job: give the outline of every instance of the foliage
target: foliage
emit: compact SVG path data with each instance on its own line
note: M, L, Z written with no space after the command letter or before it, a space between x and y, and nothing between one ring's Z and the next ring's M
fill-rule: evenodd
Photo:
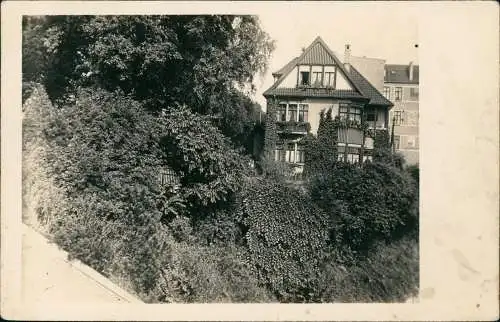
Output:
M244 250L230 245L226 246L221 245L203 246L198 244L176 243L167 247L159 281L155 290L150 295L151 301L172 302L217 302L221 303L234 302L266 302L272 300L272 296L263 288L258 283L245 260Z
M417 196L411 178L397 169L383 163L370 163L361 168L352 165L339 163L328 173L314 179L311 183L311 197L324 211L332 211L333 215L331 219L334 224L334 242L341 243L355 251L363 251L368 249L375 240L392 240L395 236L414 231L418 228L418 212L412 211Z
M246 232L242 224L242 215L239 206L239 199L242 198L238 195L233 203L229 204L227 208L220 209L216 212L210 213L194 223L194 232L197 237L198 242L204 245L242 245L245 231Z
M414 181L417 185L418 187L419 181L419 165L417 164L413 165L410 165L406 167L406 171L410 174Z
M213 126L208 118L192 113L188 108L180 107L165 115L162 121L162 127L161 148L168 161L169 166L180 176L181 186L181 193L192 207L203 207L221 201L226 201L239 187L242 173L246 170L247 160L231 148L231 143Z
M294 173L294 169L293 165L285 162L279 161L275 161L273 157L266 156L261 159L259 165L262 170L264 177L277 181L284 182L292 177Z
M310 134L304 138L305 154L305 166L304 171L305 175L310 176L316 175L326 171L332 167L337 161L337 148L339 120L340 119L332 117L332 109L330 108L325 113L325 110L321 111L319 124L317 134L317 138Z
M230 149L226 139L207 121L182 108L162 118L146 113L137 102L118 94L112 94L96 89L79 91L74 103L58 109L53 108L45 95L35 87L32 97L26 101L24 126L26 159L42 154L43 177L33 173L34 161L26 164L27 203L34 212L51 219L45 221L55 241L72 255L107 275L114 275L126 280L137 294L150 294L158 287L168 243L183 243L195 240L186 206L193 195L199 196L198 202L209 200L214 192L217 198L236 185L231 180L241 168L242 157ZM181 193L175 193L174 187L161 186L156 175L163 167L171 167L181 175ZM174 152L185 164L177 164L165 150ZM47 183L39 182L44 178L50 178L53 189L46 192ZM192 135L179 135L176 130ZM228 278L228 273L221 274L222 278ZM170 148L164 145L170 142Z
M51 153L51 148L48 142L44 138L44 131L50 121L53 111L53 107L43 87L36 84L30 84L32 93L23 106L23 112L24 116L23 125L23 165L22 169L23 179L23 221L42 230L51 225L54 219L54 215L61 211L65 207L65 203L63 199L64 191L56 186L55 179L51 174L50 169L52 164L50 159Z
M373 159L374 162L392 163L393 161L392 157L393 155L391 150L390 137L388 130L375 130L371 135L374 140Z
M72 100L79 87L96 86L111 91L119 90L140 102L149 109L157 111L169 107L186 104L195 112L208 115L220 115L218 127L238 144L244 141L255 106L244 94L253 91L254 75L266 71L267 60L275 45L260 27L258 19L252 16L171 16L65 16L25 17L23 24L23 81L42 81L52 100Z
M403 302L411 296L416 296L418 292L419 278L419 269L418 242L411 238L404 238L392 243L377 243L370 252L367 257L349 265L341 263L334 259L326 263L322 269L321 284L321 298L326 302Z
M277 139L278 139L277 135L277 131L275 119L276 111L276 106L277 102L274 100L270 100L272 101L268 101L266 115L265 127L264 148L264 158L274 159L274 155L276 147Z
M318 268L321 262L323 252L326 246L327 237L324 229L325 225L325 217L322 211L315 209L307 199L307 197L288 187L272 180L254 178L243 192L242 208L244 224L248 230L245 236L250 259L260 278L277 297L279 301L290 302L297 302L310 301L316 297Z

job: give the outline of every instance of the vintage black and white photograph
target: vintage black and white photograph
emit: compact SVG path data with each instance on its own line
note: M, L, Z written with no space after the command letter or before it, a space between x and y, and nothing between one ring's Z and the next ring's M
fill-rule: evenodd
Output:
M397 43L391 30L374 48L375 30L361 34L337 27L338 22L326 22L326 28L308 28L308 32L295 34L303 26L282 25L268 31L258 15L164 15L78 16L24 16L23 23L23 218L34 234L39 234L139 300L148 303L192 303L272 302L289 303L373 302L404 302L417 295L419 282L418 239L419 208L418 123L419 76L417 27L414 20L400 21ZM63 274L54 276L54 293L74 287ZM52 261L47 269L57 271L68 263ZM94 295L113 300L119 295L98 292ZM385 40L398 47L392 52ZM96 283L91 279L77 283Z
M23 23L23 220L29 227L143 302L149 303L234 302L326 303L331 302L404 302L417 295L419 276L418 245L418 102L419 86L418 44L415 21L402 24L406 31L397 46L403 47L387 59L385 51L370 47L374 32L358 36L341 29L332 34L318 28L295 40L287 29L286 38L274 37L255 15L125 15L121 16L24 16ZM73 281L67 280L63 286L70 289ZM47 269L59 270L63 262Z
M22 244L21 299L27 303L110 304L254 303L277 304L397 303L417 305L421 297L432 298L438 290L427 286L422 290L422 194L433 190L422 191L420 172L424 132L421 128L423 110L444 114L436 107L419 103L421 71L429 60L421 61L418 11L412 7L386 5L367 11L346 4L335 11L319 4L314 10L293 10L285 3L272 9L238 10L234 12L173 12L108 14L24 14L21 19L22 129ZM453 250L455 259L463 266L475 267ZM463 277L473 280L474 268L465 268ZM444 187L433 171L435 187ZM447 244L436 238L428 240L439 245ZM425 150L425 158L432 157L432 149Z

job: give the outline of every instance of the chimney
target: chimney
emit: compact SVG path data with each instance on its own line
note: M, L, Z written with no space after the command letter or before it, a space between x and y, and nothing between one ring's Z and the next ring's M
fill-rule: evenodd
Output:
M345 46L344 59L344 65L346 69L346 70L350 72L350 57L351 55L350 44L346 44Z
M409 66L409 80L412 81L413 81L413 77L414 67L413 61L410 61Z

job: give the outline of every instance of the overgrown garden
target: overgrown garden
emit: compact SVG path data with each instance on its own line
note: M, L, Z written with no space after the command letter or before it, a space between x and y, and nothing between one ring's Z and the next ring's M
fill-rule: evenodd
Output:
M65 250L148 302L301 302L399 301L415 294L418 287L418 168L408 168L389 150L387 135L378 137L373 161L362 166L343 163L327 153L336 140L331 127L336 121L327 112L323 117L317 137L309 137L306 148L308 180L301 191L290 185L269 155L273 141L273 122L267 122L262 175L249 166L253 147L251 136L259 107L248 98L256 75L265 71L274 45L253 16L49 16L26 18L23 23L23 186L24 220L46 234ZM171 173L168 181L161 180L164 171Z

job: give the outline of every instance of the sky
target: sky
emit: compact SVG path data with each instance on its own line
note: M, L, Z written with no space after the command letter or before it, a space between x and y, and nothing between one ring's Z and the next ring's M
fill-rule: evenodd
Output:
M265 99L261 94L273 84L272 72L277 71L292 59L300 54L302 49L310 45L316 37L320 36L342 61L345 44L351 44L351 55L383 59L390 64L407 64L412 61L418 64L418 48L414 48L418 42L417 7L395 2L389 3L364 3L361 7L360 3L338 2L320 2L313 5L303 4L298 5L282 2L281 5L271 8L267 7L258 12L262 28L276 41L276 47L269 61L269 67L265 75L256 78L257 91L253 99L259 103L265 111Z

